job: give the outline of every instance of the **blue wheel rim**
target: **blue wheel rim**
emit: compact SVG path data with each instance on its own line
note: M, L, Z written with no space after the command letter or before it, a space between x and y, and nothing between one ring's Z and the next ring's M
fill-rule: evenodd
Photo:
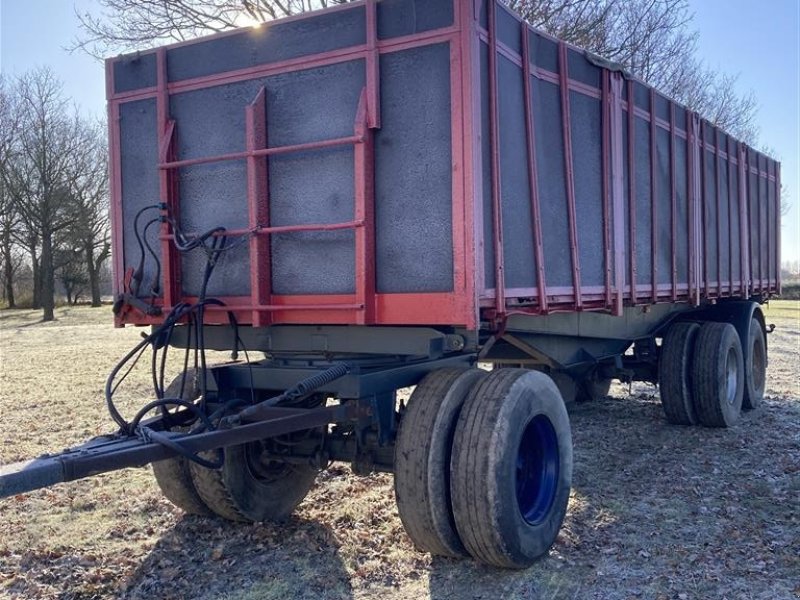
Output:
M558 437L550 420L544 415L538 415L529 421L522 435L517 452L515 480L516 496L520 512L525 521L532 525L541 524L548 516L554 503L559 479L559 458Z

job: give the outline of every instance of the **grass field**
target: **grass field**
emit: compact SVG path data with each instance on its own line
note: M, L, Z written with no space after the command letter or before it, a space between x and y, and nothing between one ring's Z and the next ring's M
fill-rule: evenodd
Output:
M71 600L187 598L211 600L386 598L390 599L533 598L709 598L800 599L800 301L777 301L765 308L766 320L778 327L769 337L770 362L765 405L728 430L673 427L664 421L655 388L647 385L614 386L609 399L577 406L571 413L575 450L574 488L567 520L551 554L524 572L499 571L467 561L434 559L413 549L396 515L391 476L357 477L340 464L319 475L317 486L286 525L243 525L185 516L160 497L148 468L109 474L0 501L0 597ZM0 311L0 464L62 449L113 428L101 398L107 371L138 341L140 330L112 328L109 309L61 308L56 322L43 324L34 311ZM129 416L148 396L148 367L135 372L119 404Z

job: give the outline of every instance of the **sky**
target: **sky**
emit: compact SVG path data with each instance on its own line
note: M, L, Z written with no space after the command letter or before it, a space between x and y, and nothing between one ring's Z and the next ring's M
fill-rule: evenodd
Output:
M760 131L760 144L774 149L778 160L782 162L782 178L793 210L783 219L782 260L800 260L800 0L689 0L694 17L693 26L699 33L699 55L711 66L739 76L738 87L741 92L754 91L759 107L757 121ZM0 72L12 76L41 65L48 65L63 79L65 91L86 115L101 116L105 110L104 73L102 63L80 52L70 53L65 50L81 31L75 13L96 9L95 0L0 0Z

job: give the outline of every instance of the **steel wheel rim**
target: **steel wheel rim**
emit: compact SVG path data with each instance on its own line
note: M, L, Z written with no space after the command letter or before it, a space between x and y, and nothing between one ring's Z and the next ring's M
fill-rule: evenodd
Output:
M727 354L726 363L726 399L729 404L733 405L735 402L738 383L738 371L736 357L736 353L734 348L730 348Z
M517 451L515 475L515 491L520 514L527 523L536 526L545 520L554 503L559 479L559 458L558 437L550 420L544 415L538 415L529 421L524 430Z

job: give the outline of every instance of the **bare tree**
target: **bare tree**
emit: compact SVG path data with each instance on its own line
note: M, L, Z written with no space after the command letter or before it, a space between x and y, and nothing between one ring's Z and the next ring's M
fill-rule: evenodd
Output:
M72 182L70 191L72 204L77 218L67 230L67 237L72 246L79 249L81 269L84 272L91 296L92 307L101 306L101 270L111 251L110 241L107 160L107 147L102 124L87 125L83 127L84 150L80 156L74 157L76 163L74 167L76 175ZM76 274L76 267L72 266L70 272Z
M79 116L70 113L59 82L49 69L40 69L21 76L15 87L19 124L11 141L2 174L6 188L28 229L23 239L31 250L35 282L40 281L40 296L44 321L54 320L55 288L54 238L60 231L70 226L77 218L71 202L70 190L76 179L75 158L85 151L86 142ZM37 245L41 253L36 257ZM37 257L40 262L37 273Z
M181 41L201 35L271 20L333 5L346 3L351 0L169 0L99 0L100 16L90 12L78 13L78 17L86 35L74 42L73 47L83 49L93 56L100 57L119 50L136 50L164 41Z
M18 211L3 177L0 175L0 258L2 262L3 296L9 308L14 308L16 304L14 292L14 276L19 267L19 260L15 252L13 235L20 224L20 219ZM12 106L12 97L8 90L5 79L0 76L0 173L3 172L10 158L10 152L11 142L16 131L15 112Z

